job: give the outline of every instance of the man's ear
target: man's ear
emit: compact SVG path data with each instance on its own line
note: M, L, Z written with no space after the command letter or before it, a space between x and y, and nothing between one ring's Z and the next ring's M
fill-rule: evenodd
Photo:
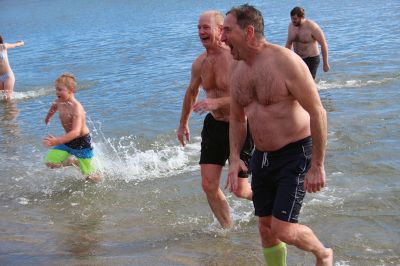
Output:
M246 27L246 40L250 40L254 38L255 36L255 31L254 26L250 25Z

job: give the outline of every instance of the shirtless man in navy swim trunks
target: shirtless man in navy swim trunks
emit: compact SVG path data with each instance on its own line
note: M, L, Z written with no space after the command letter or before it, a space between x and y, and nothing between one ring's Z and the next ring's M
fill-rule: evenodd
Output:
M319 26L313 21L306 19L305 16L304 9L300 7L294 7L291 12L291 22L288 28L288 36L286 44L286 48L291 49L293 44L294 51L305 61L314 79L320 62L320 58L318 44L319 43L321 47L323 60L323 68L324 72L328 72L330 68L328 61L328 46L323 32Z
M232 72L230 123L230 163L227 186L233 193L237 188L237 173L247 169L239 157L246 135L246 116L248 121L255 146L251 161L253 201L255 213L259 218L259 230L261 237L264 256L269 266L286 265L286 243L315 254L317 266L331 266L333 262L333 250L323 246L311 229L304 225L298 224L298 218L305 192L318 192L326 185L324 162L327 134L327 123L326 112L321 103L315 84L309 71L306 66L297 55L288 49L267 42L264 36L264 20L260 11L249 5L242 5L229 11L225 19L222 40L230 47L233 58L240 61Z
M183 147L190 138L190 134L188 124L190 115L193 111L200 114L208 112L204 122L204 126L201 135L202 136L200 161L202 181L202 187L207 197L208 202L215 216L223 228L228 228L232 227L232 223L229 206L225 196L220 187L220 182L222 169L229 156L229 128L230 90L229 81L231 68L235 62L231 56L229 48L221 40L222 29L224 17L223 14L217 11L207 11L200 16L198 26L198 33L201 41L206 51L201 54L192 64L191 79L184 98L180 123L177 132L177 136ZM234 194L239 197L249 199L253 197L246 173L240 173L241 177L238 182L238 188ZM242 149L241 158L247 162L250 157L251 150L253 146L249 134ZM205 90L206 98L202 100L197 100L197 98L201 87Z

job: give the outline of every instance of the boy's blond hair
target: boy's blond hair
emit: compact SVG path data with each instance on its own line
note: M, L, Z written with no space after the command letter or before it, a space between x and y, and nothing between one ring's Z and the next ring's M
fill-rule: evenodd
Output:
M70 73L63 73L61 76L56 79L55 83L58 84L60 83L65 85L67 88L73 92L75 91L76 87L77 84L76 79L74 75Z

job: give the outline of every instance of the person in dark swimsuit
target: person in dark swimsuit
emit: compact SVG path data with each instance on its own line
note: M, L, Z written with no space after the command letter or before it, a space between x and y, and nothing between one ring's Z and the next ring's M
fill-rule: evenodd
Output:
M324 72L328 72L330 68L328 60L328 46L323 32L316 22L306 19L304 9L300 7L295 7L290 11L291 19L288 29L288 35L286 44L286 48L290 49L294 48L294 52L300 56L307 65L314 80L315 79L317 70L320 62L320 54L318 44L321 46L323 61L323 68Z

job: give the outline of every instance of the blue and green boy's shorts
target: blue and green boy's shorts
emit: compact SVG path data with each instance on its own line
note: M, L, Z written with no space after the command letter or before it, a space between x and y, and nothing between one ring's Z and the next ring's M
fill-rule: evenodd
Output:
M95 168L93 165L92 159L94 155L93 150L90 143L90 137L91 136L87 135L79 138L81 144L83 137L87 142L82 145L71 145L71 143L62 144L54 147L49 151L45 158L45 163L52 163L57 164L61 163L65 161L72 155L76 157L79 162L79 166L81 171L84 175L88 175L94 172Z

